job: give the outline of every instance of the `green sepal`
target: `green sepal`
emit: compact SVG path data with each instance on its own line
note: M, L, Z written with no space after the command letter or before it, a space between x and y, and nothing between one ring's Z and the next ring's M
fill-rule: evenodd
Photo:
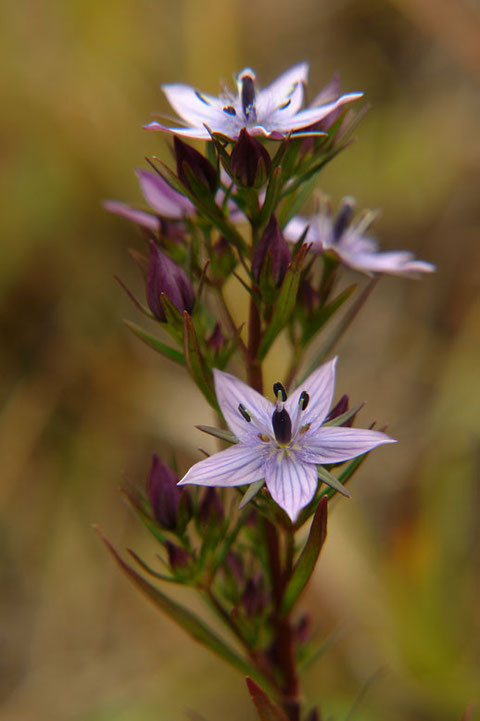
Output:
M173 339L176 342L181 346L183 342L183 319L182 314L165 293L160 293L160 300L166 320L164 327Z
M294 310L304 260L308 249L308 245L303 245L299 250L287 270L275 306L274 312L268 328L260 346L258 356L260 360L264 359L270 347L280 332L288 322Z
M341 481L334 476L323 466L319 465L317 467L319 479L331 488L338 492L346 497L350 498L351 495L344 487Z
M277 704L270 698L262 688L247 676L246 681L249 692L256 709L260 721L288 721L287 717Z
M131 549L127 548L127 552L144 571L150 575L155 578L166 582L173 583L183 584L185 582L158 572L153 569Z
M220 411L213 388L213 380L211 372L207 370L205 362L201 353L193 321L189 314L186 310L184 313L184 354L187 367L193 379L210 405L218 412Z
M366 453L352 460L344 470L340 473L338 477L338 481L344 486L352 476L367 457L368 453ZM336 490L332 488L328 488L321 493L320 498L325 497L330 498L334 496L336 492Z
M123 560L98 527L94 527L97 532L121 569L137 588L141 591L162 611L174 622L190 635L193 639L209 649L218 656L244 674L253 673L248 664L201 620L188 609L170 598L148 582Z
M259 217L257 230L259 231L265 227L268 223L272 214L275 212L280 195L282 184L282 172L280 166L271 172L270 179L268 184L264 201Z
M146 344L167 358L181 365L185 366L185 360L183 354L179 351L167 345L155 337L148 333L139 326L133 322L128 320L124 320L124 325Z
M229 431L222 429L217 429L217 428L205 425L197 425L196 428L203 432L227 442L234 443L238 443L238 438L234 434Z
M261 480L254 482L250 484L241 501L238 507L240 511L258 494L265 483L265 479L261 479Z
M349 420L358 413L360 409L365 405L362 403L349 410L331 420L326 422L321 425L326 426L340 426Z
M284 616L288 615L307 583L313 571L327 534L327 499L323 498L320 502L313 518L308 538L306 543L296 563L289 581L286 587L282 600L281 611Z
M304 347L312 338L330 319L343 305L352 295L357 288L357 284L352 284L344 290L329 303L320 307L310 317L304 327L301 342Z

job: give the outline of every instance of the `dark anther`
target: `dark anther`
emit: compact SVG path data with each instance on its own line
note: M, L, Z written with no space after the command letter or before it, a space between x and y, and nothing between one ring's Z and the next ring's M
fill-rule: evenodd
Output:
M251 418L249 414L244 405L240 403L238 407L239 412L240 412L243 417L247 422L251 422Z
M285 103L278 108L279 110L283 110L287 108L291 103L291 99L288 99Z
M291 419L288 413L285 409L279 411L275 410L272 415L272 424L276 440L280 444L285 445L290 442L292 435L292 426Z
M302 392L299 399L299 405L302 411L304 411L307 407L310 399L309 395L306 391L302 391Z
M227 106L223 108L223 112L227 114L232 116L236 116L236 112L234 107L232 106Z
M195 94L200 101L207 105L211 105L210 104L204 97L200 92L196 91L195 90Z
M254 108L255 92L255 87L254 82L252 76L246 75L241 78L242 83L241 98L243 111L247 119Z
M277 382L273 385L273 390L275 397L278 397L281 393L281 399L284 403L287 399L287 395L286 391L284 387L281 383Z
M347 197L343 199L342 204L335 220L333 230L333 234L335 241L338 241L348 227L354 211L354 199Z

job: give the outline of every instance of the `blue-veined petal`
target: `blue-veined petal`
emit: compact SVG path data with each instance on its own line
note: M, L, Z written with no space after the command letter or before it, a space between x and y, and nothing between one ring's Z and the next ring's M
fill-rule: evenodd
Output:
M302 445L302 458L307 462L318 464L333 463L354 458L382 444L397 442L384 433L377 431L365 429L358 429L343 427L322 427L313 435L299 441Z
M318 481L318 474L315 466L309 463L305 463L297 458L293 452L278 452L265 462L265 479L268 490L275 501L284 509L291 519L295 521L300 510L309 503L315 492Z
M231 431L242 441L253 442L257 445L263 444L258 438L259 431L272 435L271 417L274 409L273 404L256 391L231 374L215 369L213 371L215 386L216 396L223 415ZM249 414L254 417L256 421L247 422L238 409L239 403L243 405Z
M257 117L262 119L286 104L285 111L287 117L296 113L299 109L303 101L304 91L304 86L307 82L309 68L308 63L304 62L297 65L291 68L284 73L276 80L257 94L256 103Z
M243 444L237 444L229 448L219 452L195 464L180 481L179 485L191 483L197 485L226 487L239 485L250 484L264 477L264 458L257 446L247 446Z
M333 398L335 383L335 372L337 357L323 364L318 368L304 381L299 386L287 399L285 406L292 419L294 426L297 417L299 400L302 392L306 391L309 397L308 406L302 413L301 420L302 426L310 424L310 428L305 435L311 436L315 429L319 427L325 418L330 408Z

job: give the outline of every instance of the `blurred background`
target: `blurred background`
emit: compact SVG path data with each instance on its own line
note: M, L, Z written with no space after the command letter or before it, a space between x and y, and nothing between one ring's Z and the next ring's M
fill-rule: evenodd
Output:
M361 416L362 426L375 419L400 440L395 448L377 450L354 479L353 500L332 506L326 550L302 607L311 612L321 639L335 632L337 641L306 675L304 689L310 704L321 703L326 718L383 721L460 721L469 703L480 697L480 486L479 482L480 232L480 4L474 0L254 0L38 0L6 0L0 8L1 97L0 136L2 262L1 266L0 559L0 716L11 721L120 721L254 719L242 679L171 626L119 573L90 527L97 522L119 549L129 545L149 560L157 549L118 495L120 485L144 485L152 452L177 451L183 470L199 456L195 449L203 440L192 425L211 422L205 402L179 371L130 336L121 319L141 320L112 277L116 273L140 292L140 283L126 250L142 243L135 227L101 209L102 199L141 200L133 171L149 153L168 155L164 137L140 129L154 111L168 110L158 85L183 80L212 93L242 67L252 65L264 85L297 61L309 60L311 96L339 70L344 90L364 90L372 108L358 128L358 141L327 168L320 187L337 201L345 194L354 194L361 206L383 209L376 228L384 249L409 249L438 266L438 274L418 282L385 277L341 347L338 393L348 392L353 402L369 400ZM282 370L271 357L268 366L273 376Z

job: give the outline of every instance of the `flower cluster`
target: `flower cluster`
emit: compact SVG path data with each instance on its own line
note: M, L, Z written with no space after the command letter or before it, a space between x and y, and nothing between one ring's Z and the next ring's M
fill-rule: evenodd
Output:
M144 238L144 252L131 251L144 280L145 304L123 285L138 309L159 326L156 334L128 321L127 326L154 350L186 370L217 416L217 424L197 426L223 444L219 451L194 463L182 474L154 455L145 492L127 493L128 499L161 546L163 568L152 568L130 551L141 571L159 582L186 584L202 595L241 649L241 653L127 563L109 546L123 570L160 608L193 637L250 677L249 690L257 708L271 709L260 717L299 721L298 663L314 652L305 618L294 618L296 603L314 568L325 538L328 502L337 495L350 496L346 486L371 450L395 441L380 429L354 427L361 406L351 407L345 393L333 407L336 361L331 352L364 303L380 275L419 276L435 269L406 251L380 251L369 230L375 215L369 211L354 217L354 200L343 198L336 215L324 195L318 212L309 219L298 214L312 181L347 144L358 115L346 106L362 97L360 92L342 94L336 77L305 108L304 104L309 65L300 62L262 90L250 67L237 74L235 94L225 89L218 98L183 84L163 85L164 94L180 119L175 127L155 120L144 127L172 137L173 169L152 157L149 169L136 170L144 206L108 200L104 207L138 225ZM273 382L273 400L264 395L265 359L281 334L290 344L283 377ZM371 276L363 288L344 283L343 265ZM245 299L234 309L224 287L236 282ZM189 138L207 141L204 153L184 141ZM299 543L296 531L309 523L309 535Z

